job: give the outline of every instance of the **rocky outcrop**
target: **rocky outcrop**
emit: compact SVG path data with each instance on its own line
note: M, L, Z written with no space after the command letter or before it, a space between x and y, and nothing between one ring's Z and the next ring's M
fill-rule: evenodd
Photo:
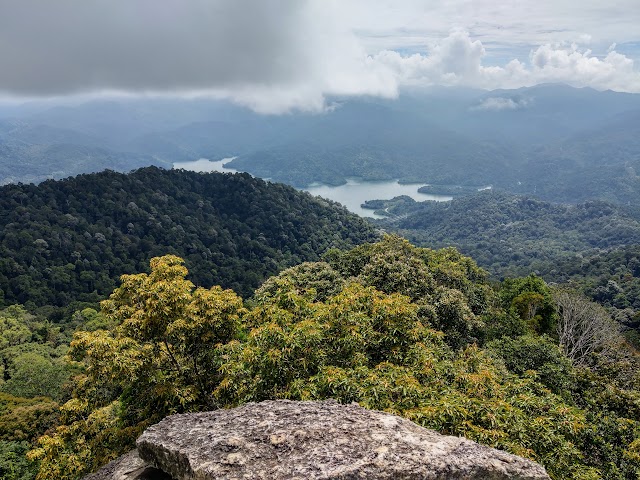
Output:
M133 450L106 465L97 472L87 476L82 480L174 480L170 475L150 465L139 457L137 450Z
M394 415L362 408L356 404L342 405L334 401L312 402L267 401L247 405L235 409L171 416L146 430L137 442L139 456L150 465L167 473L176 480L269 479L321 479L325 480L372 479L448 479L480 479L487 480L510 479L549 479L544 468L534 462L457 437L444 436ZM91 480L128 480L159 477L99 477Z

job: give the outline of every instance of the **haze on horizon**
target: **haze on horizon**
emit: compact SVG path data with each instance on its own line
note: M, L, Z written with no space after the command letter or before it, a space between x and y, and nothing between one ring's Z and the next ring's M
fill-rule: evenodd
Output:
M35 0L0 0L0 98L4 101L113 95L203 96L230 100L264 114L293 111L321 111L327 108L327 98L369 95L394 99L403 87L457 86L487 89L514 88L552 82L606 90L640 93L640 11L635 0L584 0L578 7L573 0L526 0L508 3L485 0L384 0L373 3L365 0L96 0L91 2Z

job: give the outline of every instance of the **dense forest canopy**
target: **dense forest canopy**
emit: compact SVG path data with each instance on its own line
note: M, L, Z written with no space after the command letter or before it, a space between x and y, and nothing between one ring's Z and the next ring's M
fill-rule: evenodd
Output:
M640 324L640 253L637 246L640 242L640 215L637 208L617 205L602 201L591 201L573 205L546 202L535 198L515 195L500 191L486 190L445 203L429 202L416 202L407 197L398 197L389 201L368 202L368 206L389 216L378 223L385 228L397 232L419 245L435 247L454 246L464 253L471 256L497 279L527 275L534 272L549 282L561 284L570 283L595 300L608 307L619 321L635 330Z
M1 188L0 280L5 308L0 309L0 470L7 479L76 479L128 449L142 429L170 413L229 407L270 398L314 399L333 398L399 414L441 432L460 435L543 462L554 478L635 478L640 467L638 355L606 310L574 290L550 286L534 274L497 283L471 259L454 248L417 248L395 235L370 244L379 235L373 225L328 202L279 184L268 183L245 174L201 174L150 167L125 175L110 171L36 185L11 185ZM635 276L633 249L622 245L639 241L634 211L597 201L571 207L490 191L444 204L417 203L402 197L382 204L390 217L379 225L435 246L475 246L479 259L500 258L508 248L529 248L557 266L584 251L607 252L607 259L567 270L570 279L579 268L607 278L612 261L621 263L620 248L627 253L624 264ZM634 312L635 304L622 305L622 294L633 296L633 281L616 290L609 280L604 289L583 282L577 289L621 312ZM533 262L515 266L528 274ZM559 248L561 241L575 249L575 254Z
M0 302L28 304L35 308L49 305L63 307L75 301L96 302L113 290L120 275L145 270L151 257L174 252L184 258L196 284L207 286L218 284L248 296L264 279L285 267L307 260L316 260L327 248L351 246L376 237L374 229L365 221L330 202L314 198L285 185L268 183L245 174L203 174L150 167L126 175L110 171L32 185L8 185L0 188Z
M71 398L61 406L57 426L39 439L28 455L39 467L38 478L76 479L128 449L141 430L169 413L231 407L250 401L277 398L308 400L330 398L400 414L420 424L450 434L460 435L542 462L554 479L633 479L640 473L640 399L639 358L609 322L609 336L589 337L590 317L577 315L573 306L593 308L593 303L573 292L552 289L536 276L510 280L492 288L485 273L471 259L450 248L439 250L417 248L398 237L387 237L380 243L363 245L349 251L330 250L321 262L303 263L270 278L245 302L231 290L195 288L181 259L171 255L152 259L150 273L123 276L122 283L101 306L102 328L76 332L67 357L82 372L75 378ZM575 356L575 343L590 347L584 356Z
M77 479L129 449L143 428L171 413L230 407L271 398L310 399L332 398L402 415L428 428L468 438L542 462L554 479L633 479L640 475L640 358L636 349L639 337L619 328L640 326L638 295L640 291L640 217L636 208L598 200L571 206L491 190L475 193L469 187L450 203L416 202L406 197L367 203L388 217L372 224L331 202L244 174L205 174L148 167L126 175L111 171L33 185L6 185L0 191L0 475L9 480ZM387 236L376 244L381 229L394 231L427 248L417 248L398 236Z

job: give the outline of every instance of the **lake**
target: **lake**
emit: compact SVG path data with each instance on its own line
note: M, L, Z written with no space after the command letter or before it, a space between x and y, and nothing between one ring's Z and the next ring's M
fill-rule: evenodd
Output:
M321 184L312 184L302 190L340 203L352 212L364 217L380 217L371 210L362 208L361 205L367 200L387 200L397 196L406 195L417 201L433 200L438 201L451 201L451 196L418 193L418 189L425 183L413 184L400 184L397 180L387 181L366 181L354 178L347 180L346 184L338 186L332 186ZM174 168L202 172L215 172L237 173L237 170L226 168L222 165L231 161L235 157L214 161L203 159L186 162L174 162Z

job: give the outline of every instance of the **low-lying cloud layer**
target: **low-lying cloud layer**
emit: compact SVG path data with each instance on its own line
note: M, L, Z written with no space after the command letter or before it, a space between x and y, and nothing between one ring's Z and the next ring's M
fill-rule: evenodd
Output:
M365 50L365 37L356 33L351 11L339 2L314 0L105 0L82 2L74 0L0 0L0 91L9 96L45 96L110 92L174 95L208 95L230 99L264 113L278 113L294 109L320 111L326 107L326 98L334 96L367 95L394 97L403 85L449 85L485 88L512 88L546 82L564 82L573 85L640 93L640 75L631 59L611 49L604 57L576 45L543 45L533 48L527 61L513 59L500 66L484 65L488 48L462 28L437 41L425 41L425 53L409 55L388 48L373 52Z
M479 104L472 107L472 110L486 110L491 111L514 110L518 110L526 108L531 104L531 100L526 98L496 97L490 97L482 100Z

